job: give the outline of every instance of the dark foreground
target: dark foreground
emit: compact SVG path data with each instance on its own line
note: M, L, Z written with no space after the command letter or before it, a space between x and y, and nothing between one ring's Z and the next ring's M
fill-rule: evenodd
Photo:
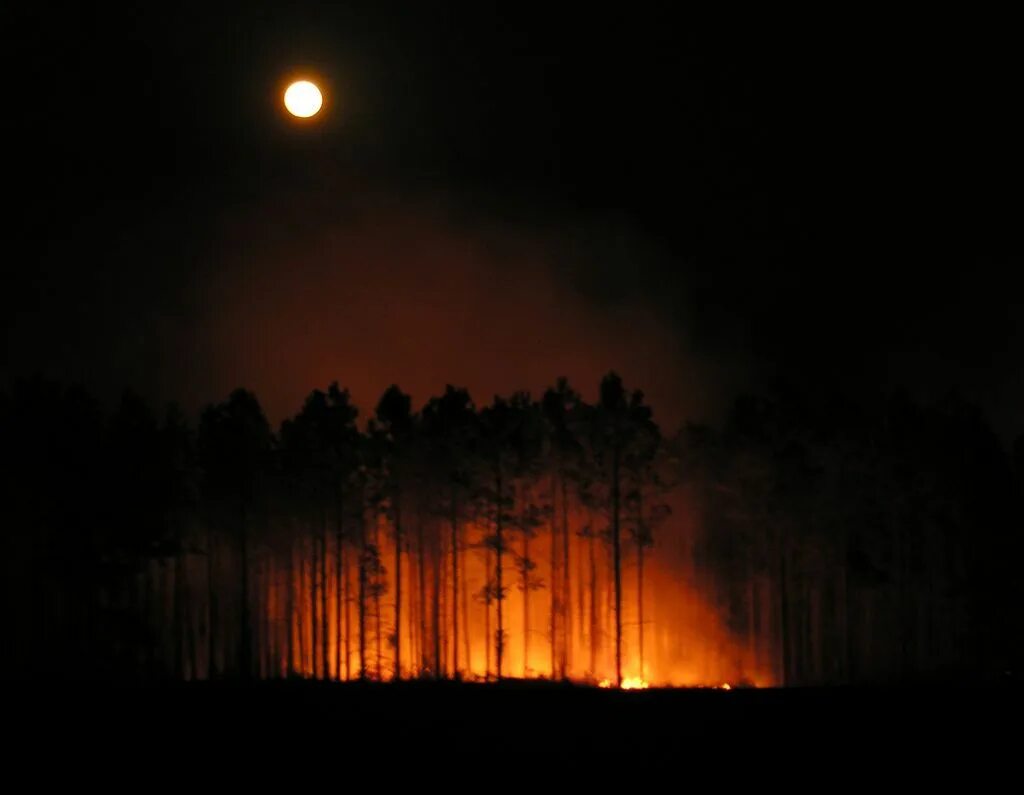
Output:
M850 773L872 763L924 765L934 773L953 761L994 774L1020 755L1022 690L1018 686L767 690L657 690L621 692L554 684L509 682L500 686L425 682L390 684L339 684L297 681L251 684L206 683L135 686L88 685L10 688L6 721L15 730L18 753L57 752L57 759L77 754L179 764L204 756L243 753L251 760L299 761L314 768L327 759L389 759L399 767L409 758L461 759L489 764L495 760L510 771L545 757L597 760L602 766L627 768L637 760L693 765L729 757L739 773L746 758L766 752L786 765L812 765L823 758L838 759Z

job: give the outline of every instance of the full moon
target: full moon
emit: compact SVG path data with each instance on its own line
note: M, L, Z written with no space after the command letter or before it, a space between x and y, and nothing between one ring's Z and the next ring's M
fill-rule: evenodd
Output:
M316 85L308 81L298 81L289 85L284 94L284 103L287 110L296 117L305 118L311 117L320 111L323 101L322 94Z

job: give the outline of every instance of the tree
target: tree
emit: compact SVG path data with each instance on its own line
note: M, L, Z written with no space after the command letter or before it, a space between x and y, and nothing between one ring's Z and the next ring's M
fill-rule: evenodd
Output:
M514 396L512 402L496 397L493 403L480 412L480 448L489 483L482 483L483 513L493 530L484 543L495 553L495 581L487 584L486 602L496 601L497 625L494 641L497 679L502 680L505 641L503 601L506 593L504 578L504 556L507 550L505 534L511 518L510 511L513 505L509 483L515 460L516 437L520 430L522 417L518 407L523 400Z
M447 495L446 504L441 507L449 524L451 557L452 653L452 673L455 678L461 678L459 659L459 562L464 543L460 535L464 502L469 502L464 496L473 488L476 468L474 459L477 436L476 416L468 391L448 385L443 396L429 400L422 412L422 431L427 450L427 460L432 471L443 473L445 481L443 491ZM470 665L467 646L466 666Z
M394 529L395 618L391 644L394 650L394 661L393 679L401 679L401 652L402 558L404 543L402 528L402 512L403 484L410 479L414 456L415 426L411 408L411 398L393 384L383 395L376 408L377 430L382 434L384 447L383 465L385 473L386 507Z
M608 373L600 383L599 400L593 411L590 432L590 452L598 479L603 489L610 527L614 592L616 684L622 686L622 572L621 526L623 471L642 446L657 438L657 428L653 425L651 409L645 405L643 393L638 390L631 393L627 392L620 377L614 373Z
M208 407L202 414L199 430L199 449L206 493L212 500L235 505L240 574L238 599L239 609L239 638L237 664L239 676L249 678L252 674L252 659L249 593L249 539L253 508L258 495L262 476L266 469L273 440L269 426L255 395L243 389L236 389L225 402Z
M570 666L571 634L571 586L569 482L579 482L581 447L573 427L579 425L580 397L569 385L567 379L559 378L554 389L548 389L542 399L542 412L547 425L548 449L551 462L552 485L551 544L551 572L550 576L551 614L552 675L554 679L556 664L556 647L561 647L558 663L560 678L567 678ZM559 548L557 527L561 523L561 573L559 578L558 568ZM561 629L561 643L556 639ZM555 504L561 508L555 513Z

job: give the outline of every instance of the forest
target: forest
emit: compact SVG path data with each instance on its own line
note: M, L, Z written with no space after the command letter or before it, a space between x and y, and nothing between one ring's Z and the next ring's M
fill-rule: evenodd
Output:
M786 393L740 396L716 422L662 430L643 395L609 372L588 400L563 378L538 396L522 391L478 406L466 390L450 386L415 410L411 396L392 385L366 414L339 383L312 391L296 414L272 428L255 394L240 388L191 419L178 405L156 408L131 391L109 410L83 389L39 378L18 382L0 397L0 421L8 462L3 540L8 648L4 663L14 676L64 678L389 680L427 678L485 681L537 678L614 686L791 686L998 676L1021 664L1021 581L1016 571L1024 546L1024 437L1006 446L976 407L955 395L927 406L898 391L867 400Z

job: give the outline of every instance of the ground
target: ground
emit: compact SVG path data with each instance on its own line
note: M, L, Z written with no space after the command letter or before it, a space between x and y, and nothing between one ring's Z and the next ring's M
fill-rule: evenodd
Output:
M757 690L678 690L616 691L547 683L506 682L502 686L437 682L345 684L299 681L244 684L78 685L11 687L9 721L20 728L16 738L27 753L55 747L90 758L152 759L151 766L177 766L200 757L246 748L249 761L292 760L308 775L327 762L382 760L396 776L410 759L434 759L443 767L458 759L467 765L490 764L513 780L549 757L567 764L588 760L589 769L629 771L631 765L655 763L698 769L714 760L728 760L723 775L743 775L746 761L766 753L788 769L806 769L826 758L838 760L851 775L873 764L925 765L933 774L951 762L984 761L976 768L991 774L1017 756L1022 688L1011 686Z

